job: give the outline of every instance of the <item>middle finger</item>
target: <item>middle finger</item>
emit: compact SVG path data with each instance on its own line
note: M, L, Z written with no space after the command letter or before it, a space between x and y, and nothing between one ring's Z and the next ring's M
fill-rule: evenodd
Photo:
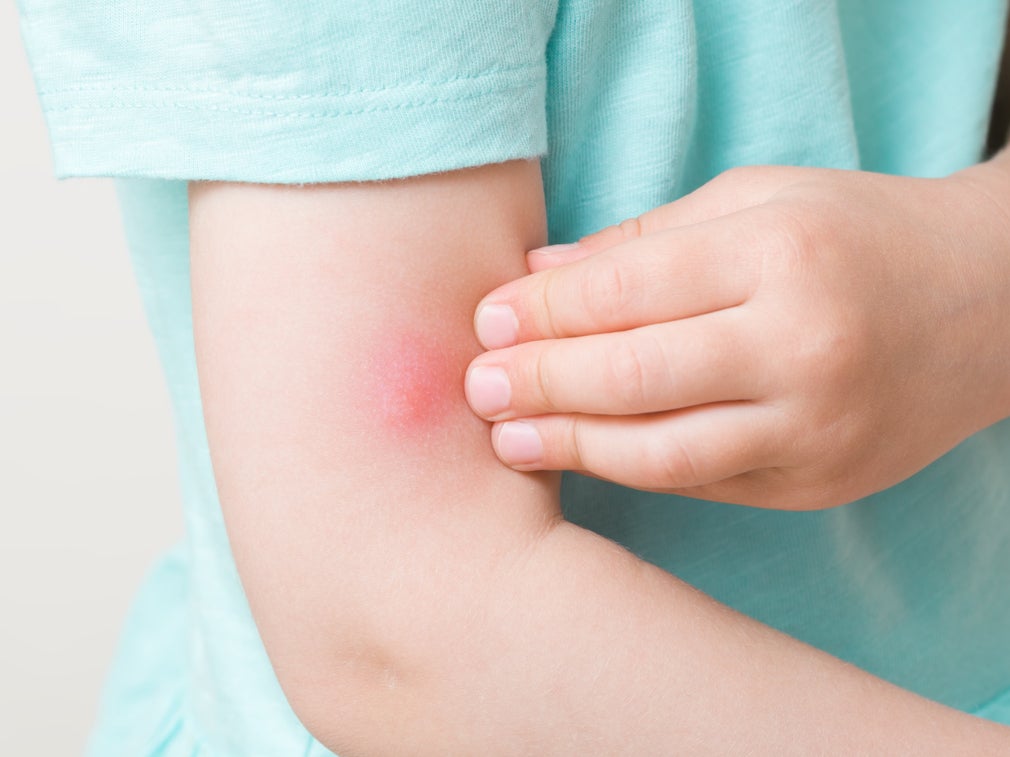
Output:
M472 409L483 418L495 421L548 413L586 413L598 415L624 415L657 412L714 402L763 399L768 389L758 339L751 333L745 305L681 320L645 326L621 332L530 342L480 355L471 364L466 375L466 395Z

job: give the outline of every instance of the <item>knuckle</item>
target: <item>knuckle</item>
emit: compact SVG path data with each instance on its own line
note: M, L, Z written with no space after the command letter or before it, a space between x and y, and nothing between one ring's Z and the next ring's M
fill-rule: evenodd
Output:
M727 184L732 185L749 183L759 167L751 165L735 165L721 172L710 183L722 185Z
M680 437L672 433L666 435L657 446L649 448L645 467L648 477L656 484L673 488L682 488L701 484L699 463L693 451L688 448Z
M833 317L829 316L805 329L795 348L799 350L799 360L801 365L805 366L807 375L822 388L821 394L834 406L857 390L860 378L868 372L870 368L866 364L870 351L867 344L869 337L866 326L855 317L839 314Z
M750 165L740 165L731 167L716 176L709 184L722 190L745 195L756 193L763 196L771 189L787 181L791 177L786 167L773 165L754 164Z
M809 170L808 168L777 164L751 164L730 167L714 178L711 183L721 183L731 187L753 191L766 198L773 195L782 189L803 180Z
M654 350L643 347L643 343L639 340L617 339L612 346L607 364L608 375L605 384L606 390L616 397L621 404L621 408L633 410L649 406L653 397L656 376L661 367L657 363Z
M741 207L751 205L763 199L766 193L761 189L770 182L767 166L746 165L730 167L717 175L697 190L698 195L706 197L710 203L722 213L728 213Z
M566 336L562 330L558 315L559 303L565 301L561 284L562 280L559 269L553 269L543 272L543 284L535 290L532 312L539 313L539 330L541 335L548 338Z
M638 289L634 267L625 266L617 261L600 262L601 264L590 267L581 280L581 288L580 297L589 322L598 325L609 325L622 321L626 316Z
M643 236L647 233L647 224L642 217L633 217L608 226L582 239L582 244L590 247L595 246L602 248L616 246Z
M555 400L555 370L554 351L550 349L539 349L534 351L532 377L533 402L534 408L553 413L562 412Z
M563 432L559 435L561 439L561 446L565 459L565 464L568 469L575 470L590 470L590 462L585 455L585 426L578 417L573 417L566 420Z
M640 217L632 217L622 221L617 225L622 237L625 241L637 238L643 236L643 226Z
M818 248L816 227L812 221L804 217L802 213L778 208L772 212L767 229L772 250L780 255L785 260L804 265L809 258L816 254Z

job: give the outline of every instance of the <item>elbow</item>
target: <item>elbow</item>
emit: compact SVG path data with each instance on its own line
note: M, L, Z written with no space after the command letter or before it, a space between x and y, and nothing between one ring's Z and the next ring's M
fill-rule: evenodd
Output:
M274 662L274 669L282 689L294 713L307 730L322 744L340 756L402 754L411 742L403 740L412 730L411 722L417 722L424 704L432 696L423 667L404 652L372 639L360 639L349 643L331 642L328 649L289 654ZM272 661L278 655L271 649Z
M424 580L383 583L381 591L372 583L372 601L330 605L296 624L278 621L275 626L285 631L278 644L263 636L277 677L295 715L318 741L340 756L484 754L490 723L477 727L475 722L490 712L512 712L515 702L508 703L506 682L515 678L516 690L536 691L517 666L539 647L540 624L524 624L521 620L542 613L544 563L540 543L527 545L518 559L514 550L498 551L494 570L479 561L443 557L422 569L415 563L406 571Z

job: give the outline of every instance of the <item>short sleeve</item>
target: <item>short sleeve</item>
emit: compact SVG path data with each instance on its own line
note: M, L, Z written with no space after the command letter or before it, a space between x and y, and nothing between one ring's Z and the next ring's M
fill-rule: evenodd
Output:
M546 151L545 100L545 54L556 11L556 0L319 0L158 0L19 0L21 31L48 127L56 177L116 176L294 183L386 179L540 155Z

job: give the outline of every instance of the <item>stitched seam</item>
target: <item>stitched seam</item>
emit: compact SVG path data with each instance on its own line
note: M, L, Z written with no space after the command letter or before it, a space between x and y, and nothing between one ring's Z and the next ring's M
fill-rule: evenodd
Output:
M87 85L38 91L40 96L88 92L149 92L160 93L183 92L203 94L220 94L243 98L270 100L288 100L295 101L311 99L336 98L359 94L379 93L420 86L436 86L467 81L477 81L497 75L540 69L537 65L524 64L520 66L486 70L476 74L462 75L440 80L420 80L378 87L353 89L329 93L308 93L293 95L257 93L245 93L212 88L174 87L146 87L142 86L124 87L109 87L102 85Z
M243 115L297 118L331 118L424 107L437 104L461 102L481 98L511 90L524 88L543 80L538 78L514 84L509 86L456 97L446 97L376 106L358 109L321 112L281 112L262 110L251 110L204 104L197 104L180 102L136 103L114 102L97 104L91 103L70 105L45 109L47 113L53 113L77 110L86 110L164 108L176 108L185 110L212 111Z

